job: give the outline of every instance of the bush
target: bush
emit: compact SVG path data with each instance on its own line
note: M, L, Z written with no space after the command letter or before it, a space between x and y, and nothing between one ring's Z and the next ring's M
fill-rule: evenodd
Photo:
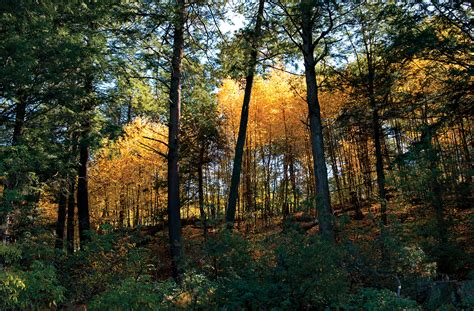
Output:
M64 296L65 288L61 286L57 279L56 270L51 265L47 265L39 261L35 261L28 271L12 269L11 271L7 270L0 272L0 296L3 298L0 302L1 309L14 309L38 309L49 308L56 306L64 300Z
M171 294L175 290L173 281L160 283L153 282L146 276L138 279L127 278L117 285L96 296L88 306L91 310L158 310L166 306L167 302L165 298Z
M378 290L378 289L367 288L363 288L355 295L350 298L350 302L346 305L344 307L345 310L366 310L370 311L373 310L382 311L415 310L419 310L416 304L416 302L411 300L397 297L396 293L385 289Z
M136 236L127 232L123 235L112 232L107 232L100 235L93 233L90 236L91 240L80 251L75 253L67 258L61 263L62 267L63 279L65 283L75 284L75 286L68 291L68 300L73 303L84 303L99 295L105 291L110 290L107 285L114 284L120 284L129 278L137 280L152 273L155 266L151 264L150 253L146 248L136 246L140 242Z
M10 265L18 262L21 258L21 250L17 247L15 245L9 244L0 244L0 265Z
M347 296L349 287L346 274L342 266L341 255L333 245L320 239L319 236L308 237L294 231L289 231L279 236L263 241L256 241L251 243L237 234L232 234L224 232L210 240L206 246L209 257L209 263L206 270L208 276L215 281L215 291L209 289L206 293L213 292L215 306L225 306L230 309L269 309L274 308L278 309L309 308L332 306L336 306L342 303Z

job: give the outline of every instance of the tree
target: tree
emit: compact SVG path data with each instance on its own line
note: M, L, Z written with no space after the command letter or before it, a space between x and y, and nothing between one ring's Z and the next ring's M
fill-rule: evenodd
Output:
M181 272L179 268L181 257L181 234L179 172L178 160L179 156L179 134L181 103L181 64L183 56L184 44L184 27L186 19L185 0L177 0L177 4L174 19L173 50L171 62L171 70L170 91L169 95L170 105L169 133L168 138L168 202L168 213L170 246L172 259L172 271L174 279L179 279Z
M251 49L249 53L249 61L246 76L245 93L243 101L240 122L239 131L235 150L230 189L229 190L229 196L226 211L226 220L228 228L233 228L235 217L236 206L238 194L238 187L240 183L240 177L242 162L245 141L247 128L249 107L250 103L252 88L257 60L257 52L262 25L265 0L259 0L258 8L255 26L254 30L250 38L250 45Z
M324 146L323 126L321 118L321 109L318 95L319 89L316 74L316 65L327 55L328 49L328 42L326 41L334 27L334 15L336 10L332 2L328 1L315 2L304 0L295 4L287 4L282 2L278 2L278 7L285 17L285 21L282 24L282 28L288 39L303 56L305 71L306 91L306 98L308 106L308 114L311 144L313 160L313 173L316 184L318 218L321 236L329 240L334 240L333 218L330 198L328 178ZM320 43L324 43L323 51L319 51ZM313 37L315 30L318 34L316 38ZM314 56L316 51L318 51L318 55Z
M318 95L318 86L316 78L315 65L324 57L324 53L320 55L315 59L314 54L317 44L332 30L333 24L333 19L331 9L327 3L327 7L317 7L313 1L303 1L299 4L301 16L301 37L303 41L301 48L304 58L306 86L307 88L307 99L309 114L309 123L311 134L311 140L318 200L317 200L319 224L321 235L330 240L334 240L333 224L326 164L323 136L323 128L321 118L320 105ZM329 22L326 29L321 31L317 38L313 41L313 31L315 24L315 19L321 18L321 10L327 10L328 14Z

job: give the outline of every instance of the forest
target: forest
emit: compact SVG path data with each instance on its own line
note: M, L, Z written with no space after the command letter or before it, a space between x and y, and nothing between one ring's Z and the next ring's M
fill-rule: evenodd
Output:
M201 0L1 0L0 5L0 310L443 310L474 310L473 120L474 110L473 1Z

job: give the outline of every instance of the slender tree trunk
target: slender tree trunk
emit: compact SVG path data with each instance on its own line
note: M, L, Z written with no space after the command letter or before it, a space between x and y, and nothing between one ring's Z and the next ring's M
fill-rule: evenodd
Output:
M320 233L323 237L331 241L335 240L334 239L333 218L329 191L328 178L325 157L321 116L320 113L320 106L318 96L318 87L315 70L316 62L314 57L313 26L314 22L312 8L312 4L307 1L300 5L302 16L302 27L303 51L305 70L305 76L307 91L307 101L309 112L309 120L311 141L313 158L314 174L316 179L317 201L318 216Z
M204 147L201 147L199 160L198 165L198 194L199 206L201 222L203 227L203 232L204 238L207 238L207 226L206 215L204 207L204 202L203 177L203 163L204 151Z
M377 183L378 189L379 199L381 206L381 216L383 224L387 226L387 202L385 184L385 174L383 164L383 156L381 140L383 136L380 122L379 111L375 97L374 85L375 79L374 70L371 61L371 57L368 57L369 68L368 81L368 92L370 104L372 111L372 131L375 149L376 161L376 165Z
M21 95L16 105L14 129L12 139L12 145L14 146L18 145L23 135L24 126L26 113L26 103L22 96Z
M16 146L20 144L23 134L26 112L26 102L23 96L19 95L18 101L16 105L15 114L15 120L13 133L12 138L12 146ZM16 189L20 192L22 187L20 183L21 179L20 172L12 171L9 175L6 186L8 190L12 191L12 190ZM10 226L11 212L10 211L6 216L4 225L5 229L3 232L0 228L0 236L3 236L3 241L6 242L10 236L11 230ZM15 208L16 202L10 202L13 204L13 208Z
M79 164L78 173L77 196L78 222L79 232L79 239L81 247L88 241L87 231L91 230L90 229L89 209L88 190L88 171L89 149L87 137L83 137L79 145Z
M338 196L339 202L342 205L344 202L342 197L340 181L339 172L337 164L336 156L335 151L336 145L334 137L335 135L335 131L331 131L333 132L328 133L329 147L329 154L331 161L331 166L333 173L336 186L336 191Z
M65 225L66 219L67 197L66 193L63 193L63 191L61 191L58 198L58 211L56 227L56 237L55 248L58 249L63 249L64 235Z
M244 178L245 186L244 196L245 200L245 212L250 213L253 211L253 198L251 168L251 154L250 150L251 146L251 141L247 140L247 141L245 149L245 156L244 161L245 159L244 170L244 174L245 180Z
M235 219L236 205L238 194L238 189L240 181L240 176L247 128L249 109L252 87L254 78L254 74L257 62L257 45L260 37L262 21L263 21L264 0L259 0L259 4L256 22L253 37L249 40L251 40L252 49L250 53L250 60L246 80L246 84L242 109L238 136L236 145L235 152L228 202L226 212L226 220L229 229L233 228Z
M293 149L291 145L290 146L290 151L289 149L290 154L289 159L289 166L290 178L292 187L293 201L293 212L295 211L297 206L299 202L298 197L298 193L296 181L295 162L295 157L293 153Z
M180 263L181 259L181 230L180 207L179 178L179 168L178 164L179 152L179 130L181 103L181 66L184 49L185 0L176 0L176 13L174 26L173 45L173 50L169 99L170 103L169 138L168 143L169 148L168 157L168 217L170 249L172 260L172 274L175 280L179 281L181 273Z
M75 189L76 177L70 177L69 182L67 210L67 246L68 254L72 254L74 251L74 236L75 230L74 226L75 210Z
M288 167L288 157L287 153L285 153L283 159L283 170L282 193L282 214L284 219L286 219L289 215L288 188L289 188Z
M471 160L471 157L468 144L466 137L466 131L464 127L464 125L463 118L460 118L460 128L462 147L463 152L465 160L464 165L464 170L463 174L467 175L466 177L466 181L467 185L471 186L473 179L473 175L469 173L469 172L474 170L474 164ZM469 127L467 131L469 134Z
M132 96L130 96L128 105L127 110L127 124L129 124L132 120Z
M141 225L140 216L140 202L141 186L142 185L138 184L137 189L137 196L135 204L135 219L134 223L135 227ZM139 178L141 179L141 174L139 174Z

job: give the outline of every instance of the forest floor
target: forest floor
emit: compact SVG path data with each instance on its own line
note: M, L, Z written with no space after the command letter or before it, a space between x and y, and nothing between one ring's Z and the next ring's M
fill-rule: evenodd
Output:
M281 234L285 229L292 227L304 232L309 236L318 234L319 230L315 212L308 213L299 211L290 214L286 220L282 217L276 217L266 220L259 218L253 218L249 220L238 220L234 230L250 241L261 241L267 238ZM355 241L362 239L367 240L375 240L380 234L379 217L380 207L379 203L365 204L362 210L364 218L360 220L355 220L355 211L350 208L337 211L337 235L340 240L342 234L350 240ZM433 213L419 205L406 205L401 208L399 204L393 203L389 205L389 220L398 224L402 224L403 232L411 239L429 239L426 232L420 231L420 227L433 225L426 223L420 223L419 220ZM198 267L206 261L202 248L206 241L203 230L198 221L193 221L183 225L182 230L183 251L186 259ZM455 234L455 242L469 254L474 254L473 231L473 209L450 209L455 211L455 214L447 216L452 224L450 228ZM146 245L160 260L157 278L162 279L171 278L169 268L171 260L169 249L167 228L142 227L142 234L147 235L150 231L154 232ZM467 265L455 272L452 278L461 280L466 278L468 273L474 270L474 266ZM222 225L218 223L208 228L207 238L212 237L218 233ZM420 217L421 209L424 217Z

